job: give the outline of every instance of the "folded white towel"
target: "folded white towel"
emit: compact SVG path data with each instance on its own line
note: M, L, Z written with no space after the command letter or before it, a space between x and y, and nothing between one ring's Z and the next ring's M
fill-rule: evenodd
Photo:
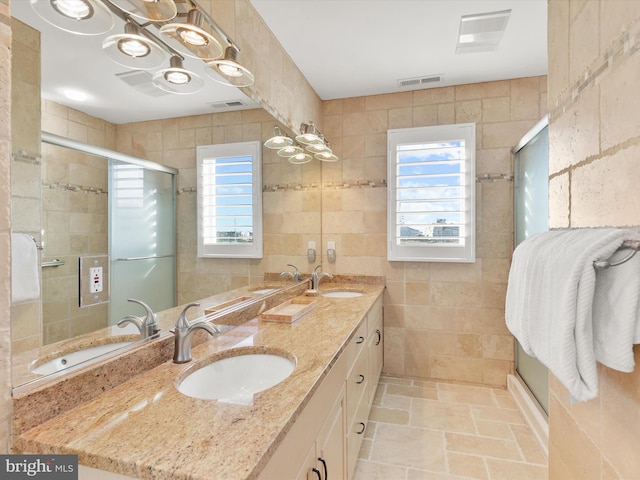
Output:
M12 266L11 282L12 288L12 303L17 303L36 300L40 297L40 279L37 247L32 236L25 234L12 234L11 240Z
M586 401L597 396L597 373L594 346L592 317L596 278L596 272L593 266L593 260L609 258L623 242L626 232L619 229L571 229L567 230L555 230L534 235L520 244L515 250L509 276L505 311L507 326L527 353L539 359L565 386L575 401Z
M640 254L636 254L629 260L621 264L597 271L597 276L594 300L593 322L594 328L594 343L596 360L608 367L624 372L632 372L635 366L633 350L633 343L640 343L639 333L640 325L639 317L640 313ZM628 255L630 250L623 250L616 253L613 260L618 260Z

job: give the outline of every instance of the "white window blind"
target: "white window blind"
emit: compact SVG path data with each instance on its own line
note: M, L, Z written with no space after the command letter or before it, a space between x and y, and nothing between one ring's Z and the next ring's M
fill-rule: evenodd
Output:
M198 147L198 255L202 257L262 258L261 145L259 141L205 146Z
M392 261L430 261L471 262L475 260L475 123L392 130L388 131L388 188L389 194L388 217L388 259Z

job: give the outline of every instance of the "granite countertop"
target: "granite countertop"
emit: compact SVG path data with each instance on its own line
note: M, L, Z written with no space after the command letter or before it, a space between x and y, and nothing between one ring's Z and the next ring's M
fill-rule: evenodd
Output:
M13 355L12 365L13 369L13 385L22 385L43 377L32 372L32 369L48 361L83 349L120 342L140 342L140 336L137 329L132 325L127 325L126 329L114 326L104 328L65 340ZM230 306L239 301L259 298L269 291L281 288L291 284L283 281L271 281L239 288L226 292L219 293L200 300L200 306L191 308L188 313L188 319L193 319L204 316L208 309L222 308L226 306ZM160 336L172 335L168 331L173 329L175 322L183 307L177 306L160 312L156 312L160 329ZM131 314L142 313L142 307L131 303Z
M321 290L356 288L365 294L359 297L346 299L317 297L317 307L292 324L266 321L256 317L219 336L193 348L193 362L179 365L169 361L141 374L93 399L14 437L14 451L28 453L77 453L81 464L137 478L209 480L213 477L229 479L251 479L257 476L340 354L370 308L383 291L384 285L342 285L331 283L322 286ZM280 384L255 395L251 404L242 405L190 398L178 392L175 381L188 371L208 362L207 358L238 346L253 351L280 351L296 359L296 366L292 374Z

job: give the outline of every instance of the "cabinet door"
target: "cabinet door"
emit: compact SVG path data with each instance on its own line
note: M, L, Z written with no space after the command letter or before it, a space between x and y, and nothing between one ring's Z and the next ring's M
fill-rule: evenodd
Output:
M368 390L368 399L370 406L374 399L378 384L383 364L383 358L384 344L382 318L380 318L376 324L372 325L368 346L368 352L369 370L368 375L369 379Z
M325 423L316 440L316 450L318 462L317 468L322 472L322 480L340 480L345 478L345 425L344 410L345 398L343 389L338 399L334 405Z

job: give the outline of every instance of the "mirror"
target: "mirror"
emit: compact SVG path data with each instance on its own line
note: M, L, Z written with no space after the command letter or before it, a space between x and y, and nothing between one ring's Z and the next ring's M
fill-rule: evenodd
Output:
M265 272L278 272L289 269L286 264L293 264L307 274L321 259L321 162L294 166L271 150L263 150L263 203L264 259L258 260L197 258L195 241L196 217L196 181L195 146L201 144L256 140L264 141L272 136L274 126L284 127L262 109L256 109L142 122L114 124L46 100L41 103L22 77L13 82L14 94L22 98L35 97L32 108L15 109L17 114L12 168L12 228L14 232L26 232L50 245L48 227L44 219L57 216L63 220L66 214L55 203L55 189L46 190L44 173L53 173L44 155L38 160L45 148L40 146L38 125L41 116L44 129L92 144L171 166L179 170L176 196L178 262L176 298L179 305L208 296L263 281ZM104 331L103 321L83 319L75 329L69 322L64 336L61 329L48 328L49 309L39 301L12 306L13 382L15 387L33 379L34 374L20 375L20 371L29 373L28 366L35 359L33 353L45 344L62 347L91 336L94 327ZM106 177L92 178L102 168L85 156L77 157L78 167L71 183L99 188L106 184ZM61 267L50 266L41 270L43 280L53 280L46 286L65 296L72 289L77 295L77 285L55 281L55 276L62 273ZM319 258L310 263L306 256L309 242L316 242ZM22 31L13 37L33 48L27 32ZM90 199L99 215L107 215L97 201L99 193ZM54 261L58 255L43 249L43 261ZM94 239L101 246L108 242L104 231ZM117 344L137 340L137 335L126 337L130 331L122 331L126 335ZM14 73L30 68L28 62L23 61ZM139 315L143 313L140 307L132 305L131 314ZM76 153L56 152L54 157L60 155L76 157ZM103 219L97 219L100 230L106 225ZM67 295L66 306L73 302L73 295ZM95 311L104 314L105 306L98 306ZM42 298L48 298L51 293L43 289ZM33 77L33 72L26 71L25 78ZM89 208L89 202L75 207ZM63 268L73 266L71 259ZM29 103L19 102L22 107Z

